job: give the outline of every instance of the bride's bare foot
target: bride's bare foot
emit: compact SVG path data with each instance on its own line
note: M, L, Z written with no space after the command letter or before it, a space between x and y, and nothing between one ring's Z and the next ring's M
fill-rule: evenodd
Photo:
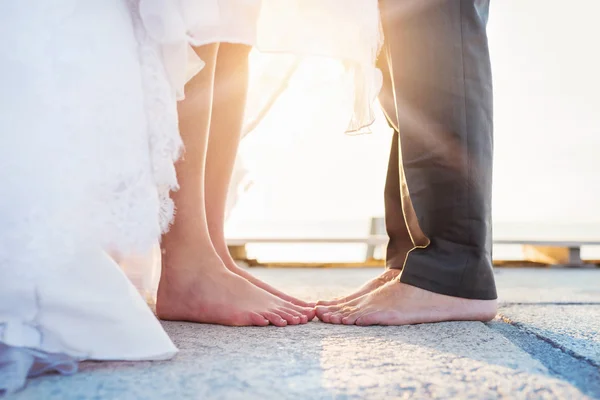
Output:
M453 297L435 293L399 282L399 280L394 280L375 290L361 297L346 303L332 306L317 306L317 317L324 322L336 324L377 325L402 325L451 321L489 321L495 317L497 310L497 300L476 300Z
M156 311L159 318L167 320L179 320L235 326L263 326L271 324L279 326L302 324L306 323L314 318L314 310L289 303L263 290L225 268L217 254L207 256L188 258L181 258L179 263L175 264L176 260L166 255L158 291Z
M313 308L317 304L304 301L291 296L262 281L247 271L237 265L231 256L225 245L225 250L218 251L219 256L229 271L245 279L254 285L283 300L302 307L308 307Z
M375 290L398 277L402 270L394 269L388 269L377 277L371 280L366 283L355 292L349 295L344 297L340 297L332 300L326 301L318 301L317 304L319 306L332 306L341 304L346 303L351 301Z

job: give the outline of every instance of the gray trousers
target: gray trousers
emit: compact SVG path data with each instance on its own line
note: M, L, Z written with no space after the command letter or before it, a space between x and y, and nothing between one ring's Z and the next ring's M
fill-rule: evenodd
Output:
M390 240L387 250L387 264L389 268L403 269L400 280L405 283L441 294L474 299L493 299L497 297L493 273L491 253L492 236L491 207L493 141L492 105L492 80L486 28L490 0L380 0L385 40L383 53L380 57L380 66L384 74L384 87L380 99L389 122L396 132L393 139L385 191L386 227Z

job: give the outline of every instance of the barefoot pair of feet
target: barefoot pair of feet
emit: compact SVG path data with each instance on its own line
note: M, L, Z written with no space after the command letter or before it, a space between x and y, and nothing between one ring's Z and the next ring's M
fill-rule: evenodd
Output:
M315 315L324 322L363 325L396 325L457 320L488 321L496 315L496 300L475 300L446 296L399 282L399 270L389 270L365 285L354 294L340 299L311 304L289 296L259 280L237 266L228 251L224 233L226 200L242 129L248 81L248 47L224 43L202 46L194 49L206 66L186 86L186 98L177 105L181 135L185 148L185 156L175 164L181 189L172 195L177 209L174 224L162 241L163 263L157 298L156 311L159 318L169 320L179 320L237 326L282 326L304 324L314 319ZM399 183L397 134L395 133L396 147L392 147L391 165L396 168L391 175L391 198L394 205L401 206ZM401 225L405 223L402 207L395 214Z
M284 299L269 291L270 286L254 278L250 281L235 272L241 271L247 276L251 276L244 270L210 269L208 273L193 274L194 264L189 262L188 277L178 274L169 274L169 267L163 270L167 273L162 281L157 310L159 318L238 326L265 326L271 324L279 327L307 323L316 316L325 323L367 326L372 325L401 325L463 320L478 321L489 321L496 316L496 300L473 300L442 295L401 283L398 270L388 270L378 277L368 282L352 295L329 301L319 301L316 306L288 297ZM178 262L167 256L166 263ZM209 262L213 265L219 265L216 259Z

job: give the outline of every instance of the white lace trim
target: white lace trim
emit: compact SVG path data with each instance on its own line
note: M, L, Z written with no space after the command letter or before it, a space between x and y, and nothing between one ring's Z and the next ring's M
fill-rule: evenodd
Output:
M0 43L0 59L5 67L1 79L8 118L0 120L0 181L6 190L0 201L0 377L0 390L12 391L22 387L27 378L51 369L66 373L74 372L78 361L85 359L165 359L171 357L177 350L132 285L109 256L146 254L157 242L173 217L173 205L168 192L177 187L174 163L181 151L174 91L167 78L157 44L147 37L137 11L138 2L102 4L99 0L89 2L88 7L72 9L70 4L60 2L51 6L39 0L37 6L15 5L0 8L7 18L6 30L22 48L11 52L13 39ZM115 69L110 63L110 56L122 60ZM37 120L30 118L30 109L38 109ZM115 21L114 30L103 19ZM130 35L132 26L128 18L132 18L135 38ZM43 303L35 303L39 292ZM104 11L96 16L93 7ZM114 82L104 82L114 76Z
M143 83L145 94L145 106L148 123L148 136L153 176L158 191L159 205L159 221L162 232L167 231L174 214L174 204L170 196L170 191L179 189L174 164L181 154L183 146L178 127L177 99L175 91L168 81L159 46L154 40L149 37L138 14L136 9L133 13L136 36L140 45L140 60Z

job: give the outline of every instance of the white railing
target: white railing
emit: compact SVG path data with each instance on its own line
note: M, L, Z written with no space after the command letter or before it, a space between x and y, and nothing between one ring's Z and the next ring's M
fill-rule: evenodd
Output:
M600 246L600 241L544 240L516 239L494 239L494 245L515 245L522 246L523 250L524 261L546 264L554 266L585 267L595 265L584 261L581 257L581 247L586 246ZM370 260L374 258L376 248L387 244L389 238L384 234L385 230L383 218L372 218L370 233L363 237L305 237L301 236L293 237L262 237L228 238L228 247L237 249L236 254L244 254L243 250L247 244L363 244L368 245L364 260Z

